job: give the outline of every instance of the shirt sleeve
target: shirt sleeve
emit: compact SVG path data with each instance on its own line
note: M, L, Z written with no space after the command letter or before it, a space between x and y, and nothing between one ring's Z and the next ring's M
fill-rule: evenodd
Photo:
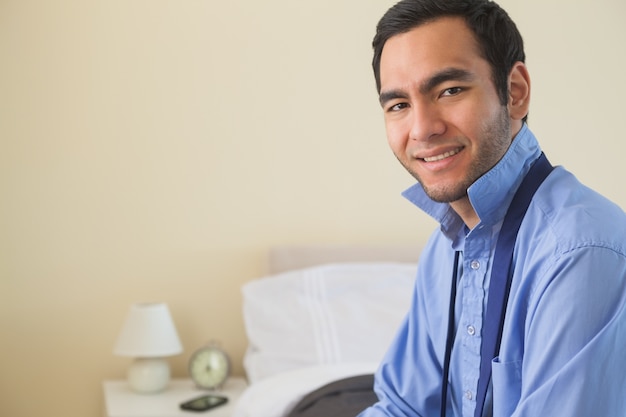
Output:
M431 415L439 409L438 396L432 389L432 382L437 380L440 376L436 378L425 377L426 374L436 374L435 361L426 358L429 352L417 347L417 343L411 340L409 335L415 332L411 319L407 318L379 369L376 374L374 388L379 400L376 404L361 413L359 417L397 417L414 416L418 417ZM436 407L429 403L428 398L436 398ZM416 362L416 355L421 357L421 363ZM419 356L417 352L423 352ZM430 391L427 395L426 391Z
M402 416L421 417L440 415L442 366L445 347L448 308L453 259L453 252L448 263L447 256L439 254L440 263L423 263L419 265L415 287L410 309L375 376L375 391L379 398L378 402L360 414L359 417L398 417ZM428 257L430 252L426 249L421 257Z
M493 379L494 417L512 416L517 417L551 416L555 417L626 416L626 293L626 262L623 254L605 247L589 245L566 252L553 261L539 280L526 279L530 286L519 293L528 292L527 303L517 303L511 316L513 322L506 324L520 333L519 338L511 337L508 346L503 342L499 357L493 361Z

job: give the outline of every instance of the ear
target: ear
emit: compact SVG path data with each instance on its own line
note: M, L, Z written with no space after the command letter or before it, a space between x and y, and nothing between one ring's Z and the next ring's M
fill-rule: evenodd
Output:
M509 97L508 108L511 119L515 121L520 121L528 114L530 102L530 78L528 70L524 63L518 61L513 66L509 75Z

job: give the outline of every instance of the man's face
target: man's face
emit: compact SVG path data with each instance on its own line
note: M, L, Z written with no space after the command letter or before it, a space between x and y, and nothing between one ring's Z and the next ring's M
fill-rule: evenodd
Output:
M453 202L466 197L468 187L499 161L512 141L511 122L506 106L501 104L492 79L490 65L481 55L473 34L461 18L442 18L390 38L383 48L380 66L381 87L380 98L384 113L388 142L399 161L421 184L431 199L441 202Z

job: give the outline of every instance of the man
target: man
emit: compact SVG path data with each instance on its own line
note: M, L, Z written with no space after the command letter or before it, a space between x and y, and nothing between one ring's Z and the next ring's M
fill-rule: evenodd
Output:
M540 166L552 167L543 159L539 144L526 124L531 90L521 37L512 21L498 5L486 0L404 0L391 8L379 22L374 40L374 70L389 143L397 159L418 182L403 195L440 223L420 258L411 309L376 374L375 388L379 401L362 413L361 417L396 416L574 416L626 416L626 217L623 210L583 185L562 167L556 167L539 179L525 214L517 199L526 189L526 177L535 179ZM497 238L513 234L511 263L504 273L493 272L494 264L507 260L494 254L506 245ZM503 325L491 310L490 302L497 303L496 286L501 274L509 282L502 297ZM507 213L521 210L520 228L509 226ZM493 356L480 351L494 343ZM486 330L493 322L500 333Z

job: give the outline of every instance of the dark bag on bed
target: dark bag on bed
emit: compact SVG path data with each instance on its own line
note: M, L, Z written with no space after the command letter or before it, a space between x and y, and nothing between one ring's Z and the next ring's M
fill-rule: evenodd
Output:
M372 405L378 400L373 390L374 376L370 374L342 379L328 384L306 395L292 410L287 417L354 417L366 408Z

